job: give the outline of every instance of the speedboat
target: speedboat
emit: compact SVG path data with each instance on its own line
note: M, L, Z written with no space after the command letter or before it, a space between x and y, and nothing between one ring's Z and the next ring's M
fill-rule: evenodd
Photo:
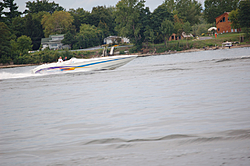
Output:
M80 71L84 71L103 70L114 69L124 65L126 64L137 57L137 55L121 55L119 56L112 56L96 58L86 59L70 58L72 59L61 62L58 62L45 64L38 66L31 71L34 73L42 73L61 72Z

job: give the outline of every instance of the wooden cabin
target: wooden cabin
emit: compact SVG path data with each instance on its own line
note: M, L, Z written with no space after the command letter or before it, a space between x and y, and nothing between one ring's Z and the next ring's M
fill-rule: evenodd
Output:
M216 26L218 35L220 33L236 32L240 31L240 29L232 29L231 26L231 22L229 16L229 12L226 12L221 15L215 18L216 20Z

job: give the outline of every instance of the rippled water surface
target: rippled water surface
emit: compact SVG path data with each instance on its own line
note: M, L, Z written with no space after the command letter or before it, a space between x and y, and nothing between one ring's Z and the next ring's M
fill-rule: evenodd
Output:
M5 69L0 69L0 165L142 165L250 165L250 48L235 48L222 50L141 57L137 58L124 66L114 70L46 75L39 75L30 74L30 70L35 67L24 67Z

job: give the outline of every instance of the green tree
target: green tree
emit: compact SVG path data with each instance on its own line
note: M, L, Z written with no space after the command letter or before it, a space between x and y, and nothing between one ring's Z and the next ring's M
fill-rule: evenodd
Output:
M70 45L71 49L73 46L77 41L75 38L75 34L74 34L69 31L65 34L63 41L62 39L62 43L66 45Z
M246 37L249 38L250 34L249 36L250 24L250 1L248 0L244 0L243 2L243 0L240 2L239 9L239 16L238 14L239 23L241 27L246 33Z
M102 30L105 37L106 37L110 34L108 25L100 20L99 25L98 23L98 28Z
M112 10L109 10L111 9L104 7L106 6L96 6L98 7L93 7L91 14L91 20L92 20L90 24L96 26L97 28L100 22L106 25L106 29L105 27L106 31L108 26L108 31L109 31L113 32L114 30L115 25L113 24L114 20L114 18L112 14Z
M25 35L31 38L33 45L33 50L38 50L41 44L41 38L44 38L44 34L42 25L41 24L41 20L43 19L43 15L47 13L45 12L41 12L37 13L29 13L24 17L25 23L25 30L24 35Z
M162 22L161 27L161 32L163 35L166 48L167 46L167 41L172 34L173 34L174 30L174 26L172 22L167 19L166 19Z
M205 0L204 5L205 6L204 15L205 20L209 23L213 23L217 20L214 19L219 16L225 12L229 12L238 8L239 4L239 0Z
M239 16L238 9L234 10L232 10L229 14L229 18L231 22L231 27L234 29L239 29L240 28L240 24L238 18L239 17L238 14Z
M151 21L152 14L149 9L148 7L144 8L143 8L140 13L140 19L139 23L143 26L142 27L140 31L141 37L142 35L141 42L146 42L146 47L148 47L149 41L152 42L155 40L151 40L154 38L151 38L150 34L154 32L151 25L152 25L152 19Z
M167 7L169 12L173 13L174 11L175 9L176 11L176 5L175 0L165 0L164 3Z
M182 36L181 35L183 31L183 24L184 24L182 20L180 19L179 18L177 14L175 15L174 16L174 33L178 35L178 36Z
M194 36L199 36L203 33L207 33L208 32L208 28L212 27L214 25L212 24L208 24L204 18L202 14L199 19L200 19L200 20L199 24L196 24L192 26L192 34L196 35Z
M70 31L73 21L73 17L71 16L69 12L61 11L55 11L52 15L48 13L48 14L43 15L43 20L42 18L41 24L43 25L45 37L48 37L49 35L56 34L61 34L66 33L69 29Z
M137 48L135 49L140 49L142 46L142 37L141 30L143 27L143 26L140 21L140 14L144 6L145 1L143 0L137 1L139 0L122 0L118 2L116 6L116 10L114 14L115 15L115 19L116 25L115 30L118 31L119 35L121 36L128 37L132 43L134 43Z
M26 2L26 8L28 8L28 10L25 10L24 14L25 13L38 13L42 11L43 11L47 12L51 14L55 12L56 11L62 11L65 9L62 7L58 5L60 4L56 4L54 1L50 3L49 0L40 0L42 1L37 0L32 2L30 1Z
M16 35L17 38L23 35L25 35L31 38L33 45L33 50L38 50L41 44L41 38L44 38L43 27L42 29L41 21L43 17L43 15L47 12L41 12L37 13L29 13L24 16L26 17L20 17L20 16L13 19L12 20L12 26L11 24L12 33Z
M10 38L11 34L9 29L7 25L5 23L1 22L0 23L0 62L2 63L6 63L10 61L10 50L11 52Z
M17 39L17 48L20 52L25 53L29 51L30 50L32 50L32 42L31 38L26 36L27 35L23 35Z
M18 45L16 41L16 40L13 39L10 41L11 45L11 57L15 62L15 59L19 56L20 52L18 49Z
M162 41L164 40L161 35L161 30L160 30L162 22L166 19L170 20L168 21L173 21L173 14L169 12L169 10L166 4L164 3L160 5L153 11L151 19L152 19L152 23L151 26L153 30L154 28L155 34L158 34L156 40L157 40L156 43L164 42Z
M6 12L2 12L5 14L7 21L8 25L9 24L11 23L13 18L20 16L21 12L18 11L18 7L16 3L14 3L14 0L3 0L4 4L4 6L10 11Z
M76 40L74 41L78 41L73 45L73 49L86 48L96 46L101 44L103 39L102 30L99 29L93 25L92 26L88 24L82 24L80 28L80 32L76 35Z
M148 24L145 28L144 34L145 38L144 41L146 44L146 48L148 48L149 44L149 42L152 42L153 44L154 40L154 35L155 37L153 29L151 29L151 28Z
M189 22L188 21L184 23L183 26L183 30L187 35L191 32L192 28Z
M80 29L81 24L91 24L91 13L87 11L86 11L82 8L77 8L79 9L74 10L76 9L70 9L69 12L71 15L71 17L72 15L74 20L72 24L72 25L76 27L75 28L77 33L81 30Z
M201 5L198 1L194 0L177 0L176 3L176 9L178 13L178 16L184 20L185 23L187 21L192 25L199 23L199 17L201 14L202 9Z
M13 18L12 21L11 27L12 31L12 35L13 34L17 37L19 37L24 34L25 34L25 28L26 30L25 22L25 18L20 16Z

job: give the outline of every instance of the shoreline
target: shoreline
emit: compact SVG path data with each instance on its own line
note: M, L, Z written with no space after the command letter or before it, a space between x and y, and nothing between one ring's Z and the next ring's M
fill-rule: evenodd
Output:
M226 47L216 46L218 47L208 47L197 49L198 48L191 49L180 51L174 51L159 53L154 53L142 54L138 53L138 55L137 53L138 57L144 57L148 56L161 55L172 54L181 53L196 52L202 51L213 50L225 49L229 49L230 48ZM232 46L230 49L238 48L250 47L250 44L246 44L244 45Z
M207 47L198 49L194 48L196 49L191 49L180 51L174 51L158 53L146 53L148 54L134 53L140 57L153 56L157 55L161 55L172 54L181 53L196 52L210 50L227 49L229 49L228 47L222 47L219 46L215 47ZM21 64L17 65L13 64L11 65L0 65L0 69L5 68L13 68L18 67L35 66L39 64ZM230 49L239 48L250 47L250 44L246 44L244 45L232 46Z

